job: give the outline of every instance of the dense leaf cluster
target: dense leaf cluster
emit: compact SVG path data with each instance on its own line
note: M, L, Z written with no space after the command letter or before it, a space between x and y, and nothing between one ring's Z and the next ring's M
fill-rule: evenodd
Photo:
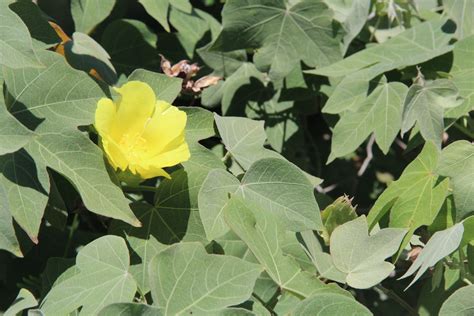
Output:
M0 310L9 316L32 311L46 315L346 315L469 315L474 313L474 125L474 2L470 0L225 0L137 0L0 0L0 226ZM136 80L149 84L158 98L180 107L187 115L186 138L192 156L188 161L167 170L172 179L151 179L139 184L130 182L108 164L93 125L98 99L118 97L113 87Z

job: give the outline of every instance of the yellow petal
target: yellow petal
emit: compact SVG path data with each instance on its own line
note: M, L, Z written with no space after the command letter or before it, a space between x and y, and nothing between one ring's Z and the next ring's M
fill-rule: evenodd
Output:
M166 171L161 168L153 167L155 166L150 166L147 168L141 165L137 165L136 168L137 173L139 174L141 178L146 179L154 178L155 177L162 176L166 178L171 179L171 177Z
M118 141L120 141L122 135L127 134L132 138L142 133L146 123L151 117L155 109L156 98L154 92L148 84L138 81L130 81L115 90L122 96L117 103L117 109L115 118L110 133L111 137Z
M186 113L171 105L163 101L157 101L156 108L154 115L148 123L142 135L142 136L146 141L148 146L150 146L150 150L146 157L152 157L164 151L170 144L175 143L178 139L178 143L169 149L173 149L178 146L184 141L184 131L187 119Z
M102 145L106 154L107 157L111 165L116 169L126 170L128 165L128 161L126 157L120 148L114 140L108 137L104 137L106 138L102 138Z
M151 166L160 167L160 168L173 166L188 160L190 156L189 148L186 142L181 142L180 145L172 149L166 151L147 160L146 159L146 164L149 164Z
M112 100L107 98L102 98L98 101L97 108L95 114L95 127L100 135L104 135L109 133L110 129L115 117L116 113L116 107Z

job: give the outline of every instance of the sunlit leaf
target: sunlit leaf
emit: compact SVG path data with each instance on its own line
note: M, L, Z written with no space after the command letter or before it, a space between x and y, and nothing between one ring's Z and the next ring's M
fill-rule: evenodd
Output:
M331 236L330 243L330 250L333 261L337 269L346 274L346 283L355 288L368 288L377 284L386 278L396 268L392 264L384 260L394 254L398 249L406 232L406 229L390 228L383 229L372 235L369 235L367 221L364 215L360 217L337 227Z
M282 78L294 68L300 60L313 67L319 67L331 64L341 58L337 40L332 36L330 12L322 1L304 1L288 4L282 0L274 1L227 1L223 11L223 29L213 48L227 51L245 48L259 48L253 59L261 70L269 70L270 78Z
M112 303L127 302L131 302L136 292L136 283L129 271L129 253L125 242L122 238L115 236L104 236L87 245L77 254L76 265L78 272L74 275L54 286L44 299L40 307L41 311L46 314L58 315L59 314L68 314L82 306L81 313L88 315L96 314L104 307Z
M234 257L207 254L203 246L197 243L180 243L172 246L158 254L151 262L149 268L149 276L151 280L151 290L155 305L161 307L164 315L174 315L184 313L203 314L219 310L225 307L238 304L250 297L256 279L263 269L259 266Z
M416 272L415 276L408 286L409 287L419 279L428 268L434 266L438 261L447 256L457 249L463 236L464 228L462 223L459 223L445 230L436 232L430 239L411 266L401 278L405 278L411 276Z

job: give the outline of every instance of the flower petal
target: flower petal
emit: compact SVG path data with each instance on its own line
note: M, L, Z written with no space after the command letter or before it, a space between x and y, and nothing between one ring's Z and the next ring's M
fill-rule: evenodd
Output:
M102 145L108 159L111 165L116 169L126 170L128 165L128 161L126 157L114 140L108 137L104 137L103 139L102 137Z
M190 152L188 146L186 142L181 142L180 145L172 149L166 151L162 153L147 160L145 163L151 166L160 167L160 168L173 166L188 160L190 156Z
M117 141L120 141L122 135L127 134L132 138L142 133L145 126L155 110L156 99L155 94L149 85L143 82L137 81L131 81L126 83L121 87L116 89L117 92L121 94L121 98L117 103L117 112L110 133L111 137Z
M141 178L146 179L154 178L155 177L162 176L168 179L171 179L171 177L166 171L161 168L153 167L155 166L150 166L147 168L141 165L137 165L135 169L138 174L139 174Z
M100 135L104 135L109 133L110 129L115 117L116 113L116 107L114 103L111 99L106 98L102 98L98 101L97 108L95 114L95 123L94 125Z
M168 148L173 149L185 142L184 135L184 130L186 125L187 117L186 113L171 105L163 101L158 101L156 105L156 110L151 119L148 123L142 135L143 138L147 141L147 145L150 146L150 152L145 156L150 157L158 155ZM176 144L172 146L168 146L171 144Z

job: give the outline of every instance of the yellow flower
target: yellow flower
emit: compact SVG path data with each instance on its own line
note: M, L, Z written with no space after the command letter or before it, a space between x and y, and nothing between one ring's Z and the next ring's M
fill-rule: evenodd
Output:
M124 171L128 170L144 179L160 176L171 177L163 168L173 166L189 159L190 153L185 139L186 113L164 101L157 100L154 92L148 84L138 81L131 81L115 89L121 96L117 102L107 98L103 98L99 100L95 116L95 126L101 138L103 148L110 163L114 168Z

